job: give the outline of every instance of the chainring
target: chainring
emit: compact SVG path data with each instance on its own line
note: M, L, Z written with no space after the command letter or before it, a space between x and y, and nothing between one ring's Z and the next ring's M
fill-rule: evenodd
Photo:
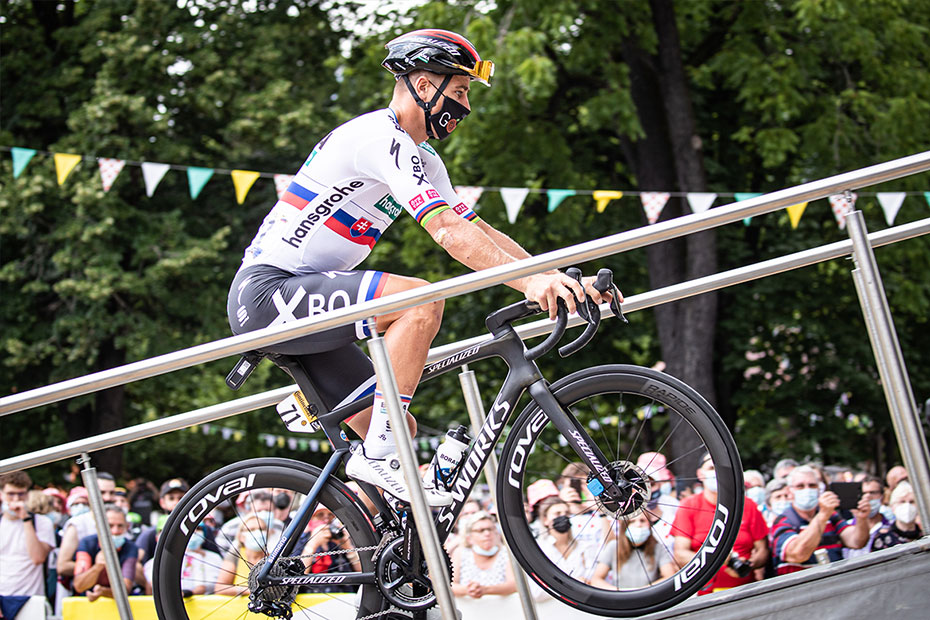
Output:
M403 535L385 536L374 553L374 557L376 582L383 597L395 607L408 611L422 611L436 606L437 600L430 581L425 558L421 561L420 572L422 576L415 575L412 567L406 566L402 556ZM450 575L452 574L451 560L443 548L443 557ZM423 589L423 594L416 593L417 589Z

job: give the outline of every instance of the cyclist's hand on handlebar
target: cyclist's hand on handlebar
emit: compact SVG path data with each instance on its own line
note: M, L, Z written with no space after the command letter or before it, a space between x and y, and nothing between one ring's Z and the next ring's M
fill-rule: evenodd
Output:
M527 284L524 291L527 300L538 303L541 309L548 312L551 320L555 320L557 312L557 301L560 297L565 303L569 313L576 312L576 296L581 300L583 291L581 284L564 273L554 273L538 274L527 277Z

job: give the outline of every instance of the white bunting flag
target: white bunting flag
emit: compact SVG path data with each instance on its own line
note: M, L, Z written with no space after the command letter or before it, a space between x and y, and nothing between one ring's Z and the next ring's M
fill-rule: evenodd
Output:
M483 188L479 186L456 186L455 191L460 201L466 205L470 209L475 210L477 204L483 192Z
M111 189L113 183L125 165L125 160L110 158L98 158L98 164L103 188L106 193Z
M904 192L878 192L876 196L884 212L887 222L889 226L893 225L894 221L906 195Z
M834 215L840 230L845 229L847 216L854 208L857 197L857 193L851 193L849 202L845 193L843 194L836 194L829 196L829 201Z
M717 196L717 193L697 192L687 193L687 199L693 213L697 214L705 212L710 208Z
M502 187L500 190L503 201L504 201L508 220L511 224L515 223L517 215L529 192L529 188L522 188Z
M273 176L276 193L279 200L282 199L283 194L294 178L295 175L276 174Z
M650 224L654 224L658 219L663 209L670 197L670 194L666 192L643 192L641 195L641 200L647 219Z
M160 182L170 168L170 164L143 162L141 166L145 184L147 197L151 197Z

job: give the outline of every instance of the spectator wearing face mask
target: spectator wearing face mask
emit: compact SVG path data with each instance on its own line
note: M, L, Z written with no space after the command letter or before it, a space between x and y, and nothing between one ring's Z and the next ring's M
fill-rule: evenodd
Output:
M731 558L699 592L701 595L742 585L762 577L762 571L769 557L767 542L767 528L764 520L754 501L745 497L742 518ZM700 468L695 472L703 487L702 493L691 496L682 502L672 528L674 536L674 555L679 565L683 566L692 559L709 534L717 507L717 483L714 465L708 454L704 454Z
M163 515L169 515L174 508L180 501L189 488L188 482L180 478L173 478L166 481L161 485L158 503ZM144 563L153 557L156 544L156 527L148 527L143 529L136 539L136 544L139 549L140 561Z
M280 537L281 531L273 529L273 522L264 518L259 514L250 514L236 521L236 533L231 539L233 545L224 552L223 562L216 581L215 594L234 596L249 594L248 585L249 570L267 555L268 551Z
M27 510L26 501L32 482L26 471L18 471L0 475L0 496L2 500L0 507L0 596L23 596L44 595L46 590L42 567L55 543L54 530L51 520L41 515L35 515Z
M869 513L867 519L869 530L869 537L865 545L858 549L843 548L842 553L844 558L848 558L869 553L872 549L873 542L880 529L891 524L892 520L885 517L882 510L882 500L884 493L884 485L880 478L873 476L867 476L861 483L861 496L869 501Z
M595 586L608 589L619 588L642 588L660 579L668 578L675 574L676 568L671 551L654 534L651 522L644 511L621 522L621 533L617 538L610 540L599 554L591 582Z
M77 487L71 491L68 502L71 516L62 529L62 538L57 563L57 570L59 577L59 582L69 587L71 578L74 574L76 554L78 546L80 540L97 532L93 516L90 510L87 490L82 487ZM115 481L112 475L106 472L100 471L97 475L100 494L105 504L112 504L115 500Z
M502 540L494 517L484 510L471 515L462 525L465 536L465 545L456 550L452 558L453 572L452 590L455 596L463 598L480 599L491 594L491 599L485 599L488 605L497 605L501 597L516 592L516 586L508 554L501 546Z
M765 487L765 497L763 514L767 527L770 527L777 517L783 513L791 505L787 479L776 478L768 482Z
M667 462L666 457L660 452L647 452L640 455L637 461L637 465L650 479L650 498L646 505L648 516L654 530L660 541L667 543L670 550L674 543L674 537L671 532L671 527L680 504L679 500L674 496L676 478L666 466Z
M191 535L183 557L181 572L181 590L186 595L212 594L223 560L218 554L204 548L204 544L207 540L207 527L201 522ZM151 596L153 585L154 557L144 564L144 574L146 585L146 594ZM161 535L168 517L162 514L155 525L156 539Z
M590 576L595 565L597 550L589 545L574 539L572 533L571 510L567 503L557 496L551 496L539 502L538 511L543 532L538 538L540 548L552 562L564 572L582 580Z
M79 540L75 561L73 586L77 593L86 593L87 598L93 601L102 596L112 597L112 589L106 569L106 559L100 546L97 534L92 534ZM127 593L133 588L136 572L138 552L133 542L127 539L126 534L128 526L125 513L116 505L109 505L106 509L106 516L111 537L116 548L123 578L126 584Z
M869 538L868 518L870 510L869 499L862 497L853 513L855 523L843 519L837 511L840 501L837 495L830 491L822 491L819 475L812 467L800 466L791 471L788 482L791 504L774 522L769 533L778 576L809 568L817 563L814 552L819 549L825 549L830 561L842 560L842 547L857 549L865 545Z
M890 505L895 518L892 523L883 525L873 538L871 550L875 551L913 541L922 536L921 528L917 525L918 509L915 496L910 483L905 480L899 482L891 494Z

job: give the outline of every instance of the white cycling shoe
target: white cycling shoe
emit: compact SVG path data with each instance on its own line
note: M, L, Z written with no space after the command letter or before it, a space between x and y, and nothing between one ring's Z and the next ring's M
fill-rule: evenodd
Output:
M399 458L395 452L383 458L374 458L366 456L363 445L352 448L352 454L345 466L346 474L350 478L377 486L401 501L411 503L411 497L404 480ZM451 492L438 489L433 485L424 485L424 491L429 507L442 507L450 505L453 499Z

